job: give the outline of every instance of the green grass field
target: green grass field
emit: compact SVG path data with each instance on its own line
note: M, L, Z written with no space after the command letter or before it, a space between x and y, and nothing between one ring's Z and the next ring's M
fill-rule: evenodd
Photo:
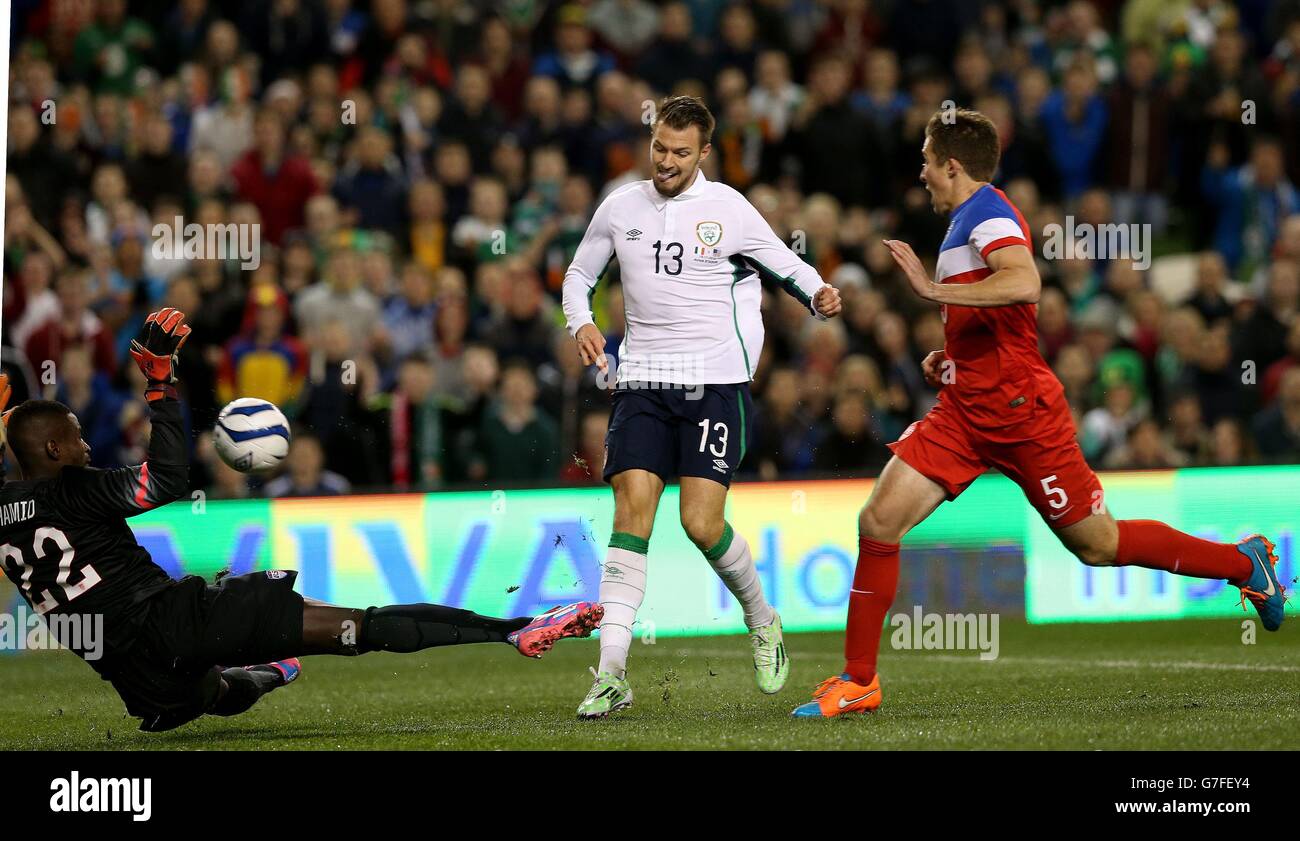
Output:
M744 637L661 638L655 646L634 644L630 672L637 704L612 720L578 723L573 712L591 683L586 668L597 654L595 641L565 641L543 661L526 661L504 646L471 646L404 656L378 654L355 659L309 658L300 681L273 694L240 718L206 718L168 734L140 734L111 689L68 652L42 652L0 658L0 750L57 749L756 749L1007 749L1248 749L1300 747L1300 654L1295 625L1244 646L1239 620L1039 626L1002 622L1000 659L982 663L974 652L886 652L881 661L886 703L879 714L850 720L795 721L787 715L817 681L841 666L839 634L789 635L793 672L788 688L776 696L761 696L754 687Z

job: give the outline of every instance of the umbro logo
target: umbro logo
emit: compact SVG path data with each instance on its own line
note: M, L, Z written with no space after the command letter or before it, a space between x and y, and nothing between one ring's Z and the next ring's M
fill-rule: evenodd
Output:
M626 241L637 241L642 234L642 231L634 228L626 232Z
M715 459L713 462L713 466L715 470L721 473L725 473L728 471L729 467L726 461L722 459Z

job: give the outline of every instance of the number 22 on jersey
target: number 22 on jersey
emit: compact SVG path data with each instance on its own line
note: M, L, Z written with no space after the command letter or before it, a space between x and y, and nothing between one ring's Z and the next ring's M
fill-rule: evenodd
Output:
M81 567L81 579L75 583L70 584L75 553L64 532L55 527L40 527L34 532L33 552L38 563L46 557L46 542L53 542L61 554L58 565L58 572L53 586L62 596L61 600L49 589L42 589L39 603L33 596L32 578L37 566L25 562L22 551L10 544L0 545L0 562L20 574L20 586L25 596L39 615L43 615L63 604L68 604L100 582L101 578L92 565L86 564Z

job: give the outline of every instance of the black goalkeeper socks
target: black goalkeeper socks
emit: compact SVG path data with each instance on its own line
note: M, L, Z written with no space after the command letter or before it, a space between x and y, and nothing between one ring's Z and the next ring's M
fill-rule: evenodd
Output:
M431 604L409 604L366 609L358 640L359 652L380 651L410 653L432 647L483 642L504 642L508 634L526 625L530 618L504 619L482 616L467 610Z
M208 712L213 715L226 716L238 715L248 710L265 694L284 684L283 677L277 672L262 670L258 666L251 669L234 667L223 670L221 676L227 687L226 691Z

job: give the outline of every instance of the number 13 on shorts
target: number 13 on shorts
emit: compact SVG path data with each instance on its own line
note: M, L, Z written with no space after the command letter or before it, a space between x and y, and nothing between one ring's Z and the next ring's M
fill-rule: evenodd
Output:
M698 451L702 453L708 448L708 452L716 458L726 457L729 432L727 425L723 422L711 423L711 420L706 418L697 424L701 429L701 436ZM716 444L710 444L710 433L718 433Z

